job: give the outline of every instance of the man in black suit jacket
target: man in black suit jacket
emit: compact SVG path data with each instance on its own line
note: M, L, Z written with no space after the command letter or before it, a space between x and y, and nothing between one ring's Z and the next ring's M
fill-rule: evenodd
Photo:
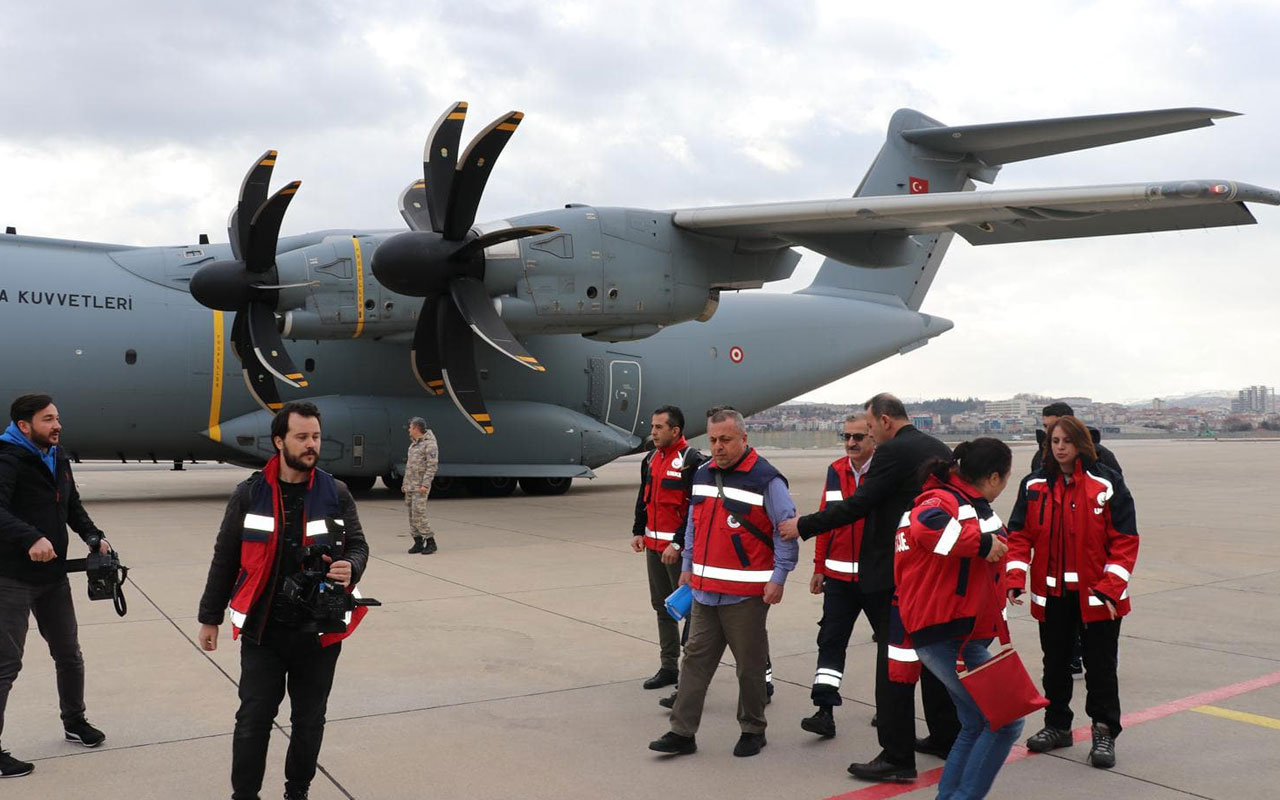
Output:
M945 756L960 729L955 710L944 686L927 670L922 670L921 687L929 738L915 740L913 685L890 682L888 675L889 620L893 594L893 563L896 531L902 517L921 490L921 466L934 457L951 459L951 451L945 444L912 426L902 401L890 394L881 392L865 404L870 431L878 446L869 471L852 496L823 510L780 525L782 538L809 537L866 518L858 563L858 576L867 614L875 632L877 644L876 701L878 736L882 752L869 762L850 764L849 772L859 778L884 781L908 781L916 778L915 751Z

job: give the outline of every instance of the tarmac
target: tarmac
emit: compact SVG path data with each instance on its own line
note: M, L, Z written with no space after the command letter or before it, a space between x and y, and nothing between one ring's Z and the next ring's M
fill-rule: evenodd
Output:
M640 683L658 667L656 632L642 557L628 549L639 463L635 456L608 465L561 497L433 500L429 507L441 550L432 556L409 555L405 508L399 495L376 491L359 499L360 516L373 553L361 590L383 602L343 646L312 798L731 798L735 800L860 800L933 797L941 760L921 755L916 785L862 783L845 773L848 762L868 760L879 750L872 727L874 646L865 620L854 627L835 739L822 740L798 728L808 714L821 598L807 593L814 545L803 544L800 564L768 621L777 693L768 709L768 747L754 759L734 759L736 682L726 665L713 680L694 756L664 758L646 747L669 727L657 700L670 690L644 691ZM1273 498L1280 481L1280 442L1111 441L1135 496L1142 544L1131 586L1133 611L1122 628L1119 670L1126 729L1117 741L1118 765L1107 772L1085 764L1088 743L1038 756L1016 747L990 798L1253 799L1280 795L1280 546L1280 514ZM28 637L25 666L10 695L3 743L15 756L36 762L34 774L0 784L0 796L7 798L227 798L239 647L224 624L218 651L206 655L195 646L196 610L227 496L246 471L221 465L168 466L95 463L76 468L84 504L130 567L127 617L117 617L109 602L88 602L82 575L72 575L88 676L88 718L108 734L104 746L91 750L62 741L51 662L34 629ZM827 464L841 452L763 450L787 476L802 512L815 510ZM280 797L288 726L287 699L271 747L263 798ZM1036 630L1023 605L1010 613L1015 644L1036 679L1040 657ZM1076 724L1087 743L1083 682L1076 682ZM1015 445L1016 475L1030 461L1031 449ZM1016 493L1011 487L995 506L1006 518ZM1026 735L1040 728L1039 714L1027 720Z

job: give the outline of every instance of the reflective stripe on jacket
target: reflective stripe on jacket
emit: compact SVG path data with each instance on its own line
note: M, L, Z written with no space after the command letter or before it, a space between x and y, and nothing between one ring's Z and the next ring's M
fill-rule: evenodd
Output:
M865 520L860 518L853 523L817 535L815 545L814 572L841 581L857 581L859 572L858 557L860 552ZM858 479L847 456L836 460L828 467L825 486L818 510L824 510L828 503L837 503L852 496L857 489Z

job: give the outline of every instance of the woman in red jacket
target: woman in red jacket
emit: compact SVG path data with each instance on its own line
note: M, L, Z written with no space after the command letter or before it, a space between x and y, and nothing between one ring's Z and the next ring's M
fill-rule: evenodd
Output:
M945 685L954 702L962 728L950 751L939 785L938 800L984 798L1022 729L1021 718L992 732L982 711L956 675L957 656L971 669L993 658L987 647L1001 626L1004 603L1000 565L1006 550L1003 524L990 505L1008 484L1012 458L1009 447L996 439L982 438L957 445L949 462L935 459L926 465L927 477L905 524L899 529L895 558L895 576L898 616L920 662Z
M1133 500L1120 474L1098 461L1092 436L1081 420L1065 415L1048 426L1041 468L1023 480L1009 525L1010 537L1005 587L1012 603L1019 604L1030 572L1031 615L1040 622L1040 637L1044 658L1043 688L1050 703L1045 712L1045 727L1030 738L1026 747L1036 753L1072 745L1071 648L1079 634L1083 649L1087 698L1086 711L1092 722L1092 747L1088 758L1093 767L1109 768L1115 765L1114 739L1121 731L1117 673L1117 650L1121 618L1130 611L1128 584L1139 547Z

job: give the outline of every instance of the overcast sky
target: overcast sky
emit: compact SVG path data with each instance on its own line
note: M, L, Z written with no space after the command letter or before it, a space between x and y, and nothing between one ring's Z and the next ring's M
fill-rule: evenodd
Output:
M266 148L280 150L275 183L297 178L305 182L285 221L284 234L334 227L400 227L397 194L420 173L423 139L443 107L458 99L471 102L467 134L511 108L528 115L489 182L479 219L496 219L571 202L659 208L850 196L880 146L890 113L906 105L954 125L1183 106L1209 106L1244 113L1207 129L1011 165L1001 171L996 189L1211 177L1280 188L1280 4L1260 0L1057 3L1053 12L1028 2L782 2L616 3L605 0L437 2L118 2L8 4L0 31L0 73L7 76L0 125L0 222L26 234L137 244L182 244L204 231L225 242L225 221L247 166ZM921 348L806 395L806 399L852 403L884 388L908 397L969 396L998 399L1022 390L1116 400L1280 382L1280 207L1255 206L1259 226L975 248L957 239L921 310L954 320L957 328ZM809 254L791 280L768 288L789 292L809 283L821 259Z

